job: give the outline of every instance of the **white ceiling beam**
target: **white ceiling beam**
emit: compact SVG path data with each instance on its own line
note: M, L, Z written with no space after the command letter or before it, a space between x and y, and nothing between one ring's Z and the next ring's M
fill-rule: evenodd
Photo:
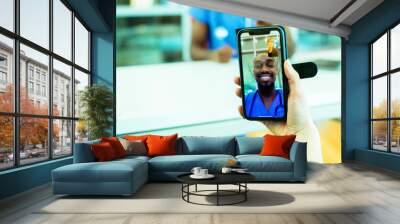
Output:
M368 1L369 0L357 0L354 2L349 6L343 11L335 18L330 22L330 27L335 27L337 26L348 18L356 11Z
M171 0L177 3L197 7L204 8L242 16L271 22L274 23L305 29L324 33L336 35L347 38L350 33L350 27L346 25L338 25L331 28L329 21L298 15L291 13L269 8L253 6L246 4L224 0Z

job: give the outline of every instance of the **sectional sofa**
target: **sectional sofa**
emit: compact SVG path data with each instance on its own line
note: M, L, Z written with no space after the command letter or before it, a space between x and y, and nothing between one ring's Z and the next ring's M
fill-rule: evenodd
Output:
M258 155L263 144L263 138L235 137L209 137L187 136L178 138L176 146L177 155L150 157L144 156L128 156L121 159L105 162L96 162L90 146L100 141L94 141L76 144L72 164L60 167L52 171L52 185L54 194L81 195L132 195L142 186L149 181L154 182L175 181L178 175L189 172L194 167L200 166L208 169L212 172L218 172L230 160L235 159L241 167L246 169L256 177L256 181L263 182L304 182L306 178L307 160L306 143L294 142L290 152L290 159L273 156L262 156Z

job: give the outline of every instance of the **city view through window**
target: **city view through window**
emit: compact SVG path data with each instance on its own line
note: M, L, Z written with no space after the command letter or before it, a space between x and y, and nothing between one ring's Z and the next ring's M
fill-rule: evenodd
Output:
M400 90L395 87L400 85L400 58L398 54L400 50L400 45L398 41L400 38L400 24L385 33L370 45L371 57L371 106L371 148L376 150L400 153Z
M0 170L71 155L74 141L82 141L87 139L87 132L84 122L80 121L79 97L82 90L90 84L90 33L84 24L77 18L72 10L60 0L38 0L34 1L20 0L20 5L18 9L20 16L20 23L18 28L14 22L14 10L7 10L7 13L0 13L0 133ZM13 0L5 0L0 2L0 8L7 9L13 9L15 5ZM53 13L43 13L49 10ZM37 15L38 11L44 12Z

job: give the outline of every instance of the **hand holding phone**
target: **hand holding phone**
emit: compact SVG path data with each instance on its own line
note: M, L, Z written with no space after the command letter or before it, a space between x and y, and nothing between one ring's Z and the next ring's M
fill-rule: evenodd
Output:
M242 105L238 108L243 117L250 120L259 120L268 128L267 133L275 135L296 135L296 141L303 142L307 142L307 157L312 161L323 162L319 133L311 117L304 94L300 86L300 76L287 59L286 46L283 27L279 29L279 41L269 45L261 49L257 45L263 37L257 37L257 34L267 35L273 34L269 28L249 28L257 32L248 32L245 37L252 40L253 48L251 52L252 47L241 41L242 34L246 29L238 31L239 54L240 70L240 77L235 78L235 83L241 87L236 90L237 95L242 98ZM256 105L265 114L252 114L252 108L254 105L246 104L246 98L249 93L260 92L257 90L267 87L275 92L275 96L261 93L257 99L262 99ZM273 104L269 104L265 94L272 99L277 101L276 94L281 87L283 93L283 118L279 112L277 112L271 116L271 114L266 114L265 111L272 113L271 110ZM278 51L278 63L272 64L268 61L270 57L274 57ZM312 77L316 72L316 68L304 77ZM260 73L257 69L257 61L261 61L259 66L263 66ZM273 80L275 84L273 89L271 83ZM282 85L278 85L280 80L282 80ZM273 48L277 49L277 51L271 50ZM273 105L280 105L276 103ZM268 36L266 37L268 42Z
M288 97L287 117L286 122L277 122L274 120L263 120L261 121L268 129L272 134L276 135L280 135L297 134L301 130L303 130L307 123L313 123L309 115L309 112L307 104L299 83L300 77L296 70L292 66L290 62L287 59L284 63L284 67L285 75L288 81L288 86L290 90ZM242 89L237 87L236 92L236 96L242 97ZM241 86L241 81L240 77L236 77L234 81L237 85ZM240 114L244 117L244 111L242 106L239 106L239 110Z
M287 78L290 91L288 97L288 105L287 120L284 122L279 122L272 120L264 120L260 121L267 127L267 133L274 135L296 135L296 141L303 142L307 142L307 156L311 161L322 162L322 157L321 144L318 130L312 120L306 100L300 84L300 77L297 71L293 67L288 60L284 62L285 75ZM240 77L236 77L234 81L239 87L236 90L236 96L242 97L241 81ZM239 106L239 111L242 116L244 116L243 106Z
M238 40L240 74L241 76L242 101L244 117L249 120L286 120L287 114L287 103L288 87L286 75L284 75L283 64L287 57L285 31L283 27L277 26L270 26L268 27L260 27L240 29L237 34Z

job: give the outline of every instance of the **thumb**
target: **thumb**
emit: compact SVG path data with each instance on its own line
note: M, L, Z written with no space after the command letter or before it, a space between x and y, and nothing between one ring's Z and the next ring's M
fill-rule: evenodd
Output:
M289 60L285 60L284 64L284 68L285 76L287 77L290 90L291 91L297 91L298 89L298 85L300 78L298 73L292 66L292 65Z

